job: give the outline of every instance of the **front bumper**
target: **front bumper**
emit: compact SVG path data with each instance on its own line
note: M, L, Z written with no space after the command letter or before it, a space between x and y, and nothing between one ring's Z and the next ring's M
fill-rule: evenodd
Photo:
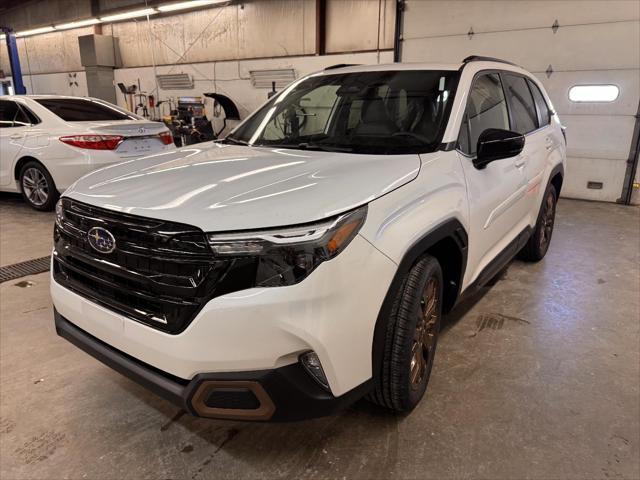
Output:
M74 325L113 348L141 362L170 375L187 381L199 374L217 372L271 370L297 363L300 354L311 349L319 356L333 396L339 397L372 378L372 346L375 323L383 300L397 266L360 236L356 236L346 250L331 260L323 263L305 280L293 286L243 290L214 298L207 303L185 330L178 334L169 334L123 316L67 289L51 278L51 294L56 310Z
M318 385L305 371L299 362L275 369L237 372L200 373L188 381L170 375L135 359L99 340L71 323L54 309L56 333L107 365L193 415L200 417L260 421L290 421L325 416L338 412L365 395L371 388L371 380L365 382L339 397L335 397Z

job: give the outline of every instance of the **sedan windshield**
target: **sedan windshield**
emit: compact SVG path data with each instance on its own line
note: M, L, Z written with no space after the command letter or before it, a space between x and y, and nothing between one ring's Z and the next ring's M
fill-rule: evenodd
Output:
M313 75L291 85L272 99L224 139L226 143L284 148L320 150L374 154L424 153L435 150L440 143L451 107L458 79L458 71L439 71L418 70L414 71L384 71Z

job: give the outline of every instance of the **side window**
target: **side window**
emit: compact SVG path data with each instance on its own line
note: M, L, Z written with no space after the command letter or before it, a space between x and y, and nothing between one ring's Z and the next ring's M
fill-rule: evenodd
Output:
M18 104L17 105L17 110L16 115L14 121L14 126L18 127L19 126L30 126L32 122L25 112L23 108Z
M547 126L550 122L550 111L542 94L539 88L535 83L528 79L527 79L530 89L533 95L534 100L538 111L538 122L540 127Z
M30 109L25 106L19 103L19 107L27 119L28 123L32 124L30 125L35 125L40 123L41 121Z
M470 92L465 115L458 140L459 147L465 154L474 155L476 151L478 138L483 131L490 128L509 129L509 120L507 107L499 74L487 74L476 78Z
M512 129L521 134L526 134L538 128L538 117L533 99L525 78L520 76L504 74L505 88L513 122Z
M16 118L19 114L19 110L17 104L12 101L0 100L0 128L6 128L18 126L22 126L16 123Z

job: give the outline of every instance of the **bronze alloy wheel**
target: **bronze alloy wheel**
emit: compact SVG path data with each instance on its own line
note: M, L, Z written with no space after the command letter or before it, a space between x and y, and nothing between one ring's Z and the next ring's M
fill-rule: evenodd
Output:
M439 287L437 278L433 276L428 279L422 295L419 313L420 317L415 328L411 353L410 370L409 380L413 389L418 389L429 371L433 360L439 325Z
M541 221L541 233L539 238L541 250L546 250L550 241L553 230L555 215L555 208L556 202L553 194L549 192L546 197L543 209Z

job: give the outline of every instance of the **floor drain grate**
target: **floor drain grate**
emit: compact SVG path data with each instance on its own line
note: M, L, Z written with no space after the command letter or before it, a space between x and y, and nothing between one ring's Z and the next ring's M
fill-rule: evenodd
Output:
M51 257L47 256L11 265L0 267L0 283L30 275L41 273L48 271L50 267Z

